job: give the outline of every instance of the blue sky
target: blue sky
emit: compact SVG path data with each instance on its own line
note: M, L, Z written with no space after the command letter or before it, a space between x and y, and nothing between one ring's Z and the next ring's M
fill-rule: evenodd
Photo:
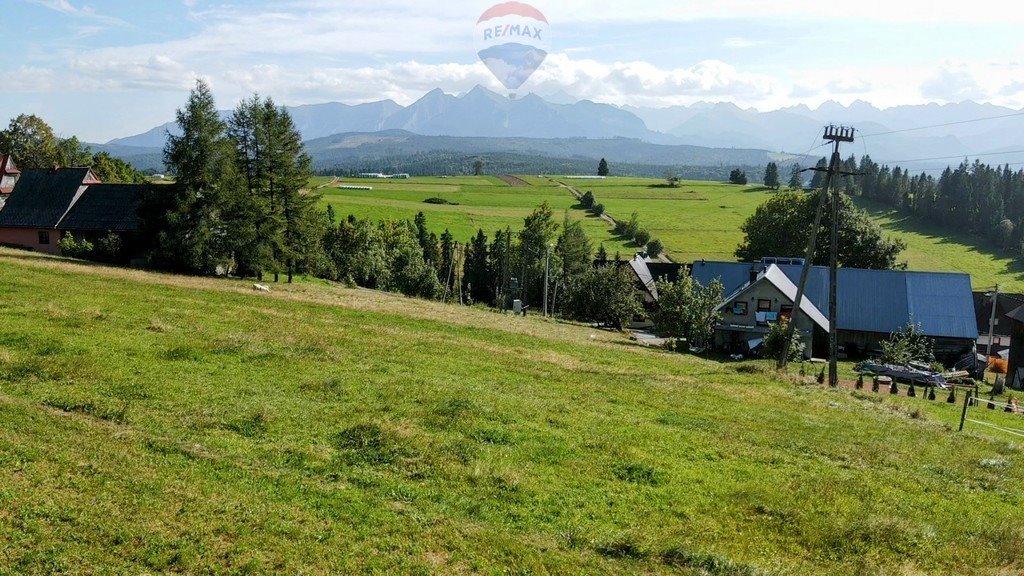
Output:
M286 105L336 101L356 103L389 98L406 105L434 87L458 94L479 83L497 91L505 90L476 57L473 34L477 17L494 2L379 0L372 2L313 0L242 1L232 0L4 0L0 70L0 123L22 112L38 113L60 133L99 142L140 132L171 119L197 77L209 81L223 109L256 90ZM681 1L539 0L532 2L550 20L550 56L519 92L558 93L614 104L659 107L705 101L728 101L761 109L862 99L879 107L970 99L1018 108L1024 107L1024 12L999 2L863 1L838 5L801 0L771 3L758 0Z

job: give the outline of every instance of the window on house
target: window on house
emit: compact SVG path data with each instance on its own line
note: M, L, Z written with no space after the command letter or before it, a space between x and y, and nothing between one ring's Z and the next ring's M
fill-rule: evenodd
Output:
M746 302L738 301L733 303L732 310L733 315L746 316L748 312L748 306Z
M40 245L46 245L50 244L50 236L49 231L38 231L38 240Z
M758 299L757 304L757 311L762 312L766 312L771 311L772 305L772 301L769 299Z

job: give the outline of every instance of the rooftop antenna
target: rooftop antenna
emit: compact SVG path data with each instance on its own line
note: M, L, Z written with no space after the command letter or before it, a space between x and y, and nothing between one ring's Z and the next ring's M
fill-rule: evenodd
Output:
M837 362L838 352L837 329L837 279L838 257L838 219L840 202L839 175L856 175L841 171L840 143L845 142L854 143L855 128L831 125L825 127L823 139L832 143L833 151L828 169L812 168L808 170L828 172L816 210L814 224L811 231L807 254L802 269L794 304L794 312L788 324L782 352L778 360L778 368L784 368L787 364L797 316L801 310L807 281L816 249L818 235L830 186L832 186L829 273L830 280L829 293L829 386L834 387L838 386L838 373Z

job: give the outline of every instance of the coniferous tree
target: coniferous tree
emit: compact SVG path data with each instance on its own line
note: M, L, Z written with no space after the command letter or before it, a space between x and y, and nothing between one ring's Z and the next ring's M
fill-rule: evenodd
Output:
M608 164L605 158L601 158L599 163L598 170L598 176L609 176L609 169Z
M487 237L483 230L479 229L477 234L467 246L463 272L464 290L474 302L492 303L494 298L493 285L489 278L490 255Z
M803 188L803 179L800 164L793 164L790 171L790 174L787 186L792 189L798 190Z
M780 187L780 182L778 168L776 162L769 162L766 168L763 180L764 185L774 191Z
M211 91L205 82L198 80L183 109L177 110L176 119L181 135L169 135L164 151L164 162L175 175L176 183L172 189L147 199L149 206L142 208L143 236L150 237L152 261L159 266L183 272L212 274L230 261L226 230L222 216L223 203L232 178L231 146L225 134L225 126L218 114Z
M819 190L824 184L826 176L826 172L822 171L828 169L828 164L825 158L820 158L815 166L815 170L812 174L811 182L809 187L813 190Z

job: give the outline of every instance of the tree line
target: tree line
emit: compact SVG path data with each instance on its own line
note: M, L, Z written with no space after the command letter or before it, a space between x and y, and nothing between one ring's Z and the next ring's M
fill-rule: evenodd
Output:
M956 166L947 166L937 178L924 172L916 173L902 167L876 163L867 154L859 159L852 155L842 162L841 170L860 175L841 177L839 184L845 194L869 199L878 202L907 215L914 216L953 232L972 232L985 238L1001 249L1024 260L1024 169L1012 170L1009 165L991 166L976 160L972 163L965 160ZM809 186L819 188L824 184L825 174L816 171ZM827 168L825 158L818 160L817 168Z
M65 167L80 167L89 166L100 180L107 183L141 183L146 181L146 177L125 161L111 156L105 152L94 153L89 146L85 146L74 136L63 138L57 136L49 125L38 115L21 114L11 119L6 129L0 131L0 153L11 155L19 169L42 169L56 166Z

